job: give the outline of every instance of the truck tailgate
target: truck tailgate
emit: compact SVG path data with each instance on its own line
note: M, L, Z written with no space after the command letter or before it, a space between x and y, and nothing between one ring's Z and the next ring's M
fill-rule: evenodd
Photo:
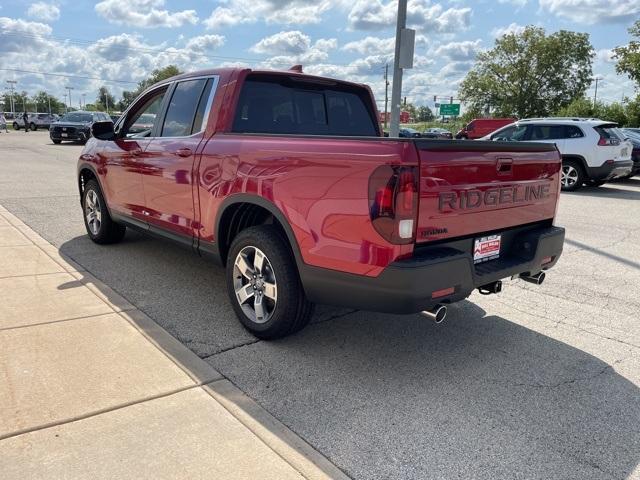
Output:
M418 151L420 175L418 218L416 242L421 243L497 231L554 218L560 189L561 157L554 144L514 142L505 143L477 141L466 141L416 140L415 144Z

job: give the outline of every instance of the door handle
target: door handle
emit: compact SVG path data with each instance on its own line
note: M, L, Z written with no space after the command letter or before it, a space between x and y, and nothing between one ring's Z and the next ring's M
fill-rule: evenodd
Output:
M509 174L512 172L512 168L513 160L512 158L498 158L496 168L499 175L501 174L504 175Z
M176 154L181 157L188 157L192 155L192 150L188 148L181 148L176 151Z

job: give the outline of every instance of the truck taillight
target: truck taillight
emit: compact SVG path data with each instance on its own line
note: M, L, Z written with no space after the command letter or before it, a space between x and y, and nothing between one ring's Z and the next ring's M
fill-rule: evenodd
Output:
M369 186L370 216L374 227L381 236L390 242L396 244L405 244L413 242L415 234L415 224L417 211L418 199L417 168L413 167L384 165L376 169L370 177Z

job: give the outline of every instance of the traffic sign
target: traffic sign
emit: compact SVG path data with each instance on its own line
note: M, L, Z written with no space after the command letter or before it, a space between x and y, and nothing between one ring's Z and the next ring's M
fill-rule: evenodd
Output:
M440 112L439 110L440 115L457 116L461 115L460 114L460 104L446 104L442 103L441 105L440 103Z

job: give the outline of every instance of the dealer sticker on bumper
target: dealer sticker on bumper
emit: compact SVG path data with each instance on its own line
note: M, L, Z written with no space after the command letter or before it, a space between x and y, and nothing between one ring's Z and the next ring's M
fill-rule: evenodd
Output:
M475 264L492 260L499 258L501 243L501 235L493 235L475 239L474 244L474 250L473 255Z

